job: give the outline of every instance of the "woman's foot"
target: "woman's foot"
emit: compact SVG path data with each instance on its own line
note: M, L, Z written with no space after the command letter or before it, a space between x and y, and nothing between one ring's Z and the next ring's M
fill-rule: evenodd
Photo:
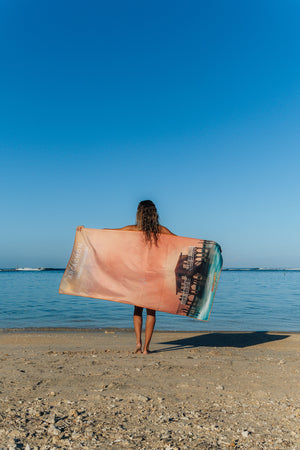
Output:
M144 348L143 353L145 355L149 354L152 352L148 349L150 348Z
M133 353L135 354L140 353L142 353L142 344L137 344L135 349Z

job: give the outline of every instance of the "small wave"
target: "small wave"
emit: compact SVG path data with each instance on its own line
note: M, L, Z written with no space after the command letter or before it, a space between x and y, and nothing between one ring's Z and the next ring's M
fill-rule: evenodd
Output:
M257 268L227 268L223 269L223 271L255 271L260 269Z
M222 270L225 271L270 271L268 272L273 271L271 272L278 271L300 271L300 268L226 268Z
M256 270L263 271L299 271L300 269L298 268L259 268Z
M44 267L36 268L25 267L21 268L2 268L1 267L0 272L31 272L48 271L63 271L66 269L62 268L48 268Z

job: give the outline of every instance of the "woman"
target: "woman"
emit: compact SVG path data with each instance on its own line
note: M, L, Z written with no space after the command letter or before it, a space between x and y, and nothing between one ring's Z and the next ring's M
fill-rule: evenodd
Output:
M145 239L145 245L159 245L159 234L168 234L175 235L165 227L159 224L159 218L156 207L152 201L148 200L144 200L139 203L136 216L136 224L123 227L121 230L132 231L143 231ZM143 307L135 306L133 319L136 338L136 348L134 353L142 353L142 342L141 338L142 328L142 319ZM156 319L155 314L155 310L147 309L147 315L145 331L145 341L143 349L143 354L147 354L150 352L149 347L155 324Z

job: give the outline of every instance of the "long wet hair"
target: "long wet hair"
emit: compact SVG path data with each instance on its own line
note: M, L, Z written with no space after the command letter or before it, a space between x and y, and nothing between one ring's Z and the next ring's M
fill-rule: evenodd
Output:
M160 226L158 213L155 204L150 200L144 200L139 203L137 210L136 219L136 223L138 230L143 231L146 243L151 245L153 240L156 246L157 244L160 230Z

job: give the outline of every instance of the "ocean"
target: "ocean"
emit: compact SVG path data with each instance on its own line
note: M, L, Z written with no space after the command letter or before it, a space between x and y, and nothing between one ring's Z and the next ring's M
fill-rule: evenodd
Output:
M222 272L209 322L204 322L189 318L158 312L157 317L156 329L163 330L197 331L273 331L300 332L300 270L240 269L227 269ZM0 328L50 328L54 327L71 328L132 328L133 306L108 301L58 294L58 289L63 273L63 269L41 270L24 269L16 270L0 269Z

